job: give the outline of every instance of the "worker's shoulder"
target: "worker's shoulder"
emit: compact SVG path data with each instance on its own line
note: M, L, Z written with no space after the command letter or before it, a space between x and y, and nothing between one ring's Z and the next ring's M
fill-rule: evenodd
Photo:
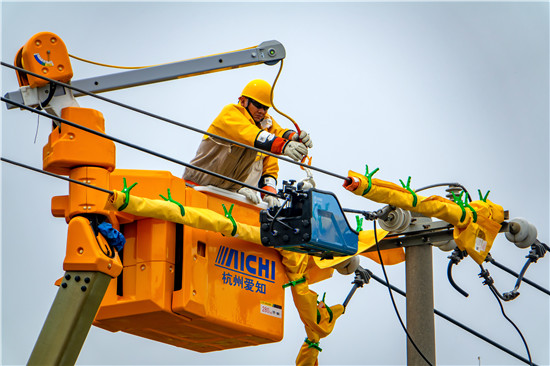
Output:
M244 107L239 104L236 104L232 103L223 107L222 112L223 113L233 113L238 112L243 113L247 110Z
M224 106L220 112L216 120L224 120L229 119L233 120L237 118L237 119L241 119L242 118L246 120L248 119L247 113L245 108L238 104L229 104L225 106Z

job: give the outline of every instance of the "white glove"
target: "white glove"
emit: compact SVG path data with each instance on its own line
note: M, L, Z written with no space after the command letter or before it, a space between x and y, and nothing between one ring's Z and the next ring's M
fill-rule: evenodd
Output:
M313 147L313 143L311 138L309 134L306 131L302 130L299 135L299 137L296 133L293 137L294 142L295 141L302 142L307 148L311 148Z
M266 194L263 199L263 201L267 203L269 209L270 208L280 206L280 203L277 197L276 197L269 195Z
M302 143L293 141L289 141L284 148L283 153L283 154L288 156L292 159L296 161L301 161L305 155L307 155L308 151L307 147Z
M238 193L244 195L247 199L255 204L258 204L262 201L258 192L253 190L246 187L241 187L243 188L239 189Z

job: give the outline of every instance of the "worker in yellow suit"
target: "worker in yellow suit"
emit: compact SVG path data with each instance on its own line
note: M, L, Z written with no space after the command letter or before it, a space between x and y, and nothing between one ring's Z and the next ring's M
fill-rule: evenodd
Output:
M230 104L225 106L209 127L207 132L273 153L287 156L297 161L302 160L308 153L308 149L313 146L311 138L307 132L303 131L298 135L295 131L281 128L267 112L271 104L271 87L269 83L263 80L257 79L248 83L243 90L237 104ZM190 164L197 166L263 189L275 193L279 168L277 158L267 155L205 135L199 146L196 155ZM183 177L189 183L199 185L211 185L232 191L237 191L255 204L259 203L261 199L257 192L237 184L199 171L191 168L186 168ZM277 204L276 198L266 194L262 199L271 207Z

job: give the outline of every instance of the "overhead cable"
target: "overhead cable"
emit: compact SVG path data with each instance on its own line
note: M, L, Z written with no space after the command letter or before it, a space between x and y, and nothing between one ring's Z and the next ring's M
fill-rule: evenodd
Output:
M402 327L405 332L407 337L411 344L428 365L432 366L432 364L421 351L413 340L408 331L401 317L397 308L393 294L389 286L388 289L390 296L395 312ZM378 254L379 259L383 273L387 283L389 284L389 280L386 272L382 257L378 239L377 238L377 233L376 220L373 220L374 230L373 228L374 237Z
M434 308L434 314L435 314L444 319L486 342L516 358L517 359L527 364L531 364L529 360L516 353L494 341L469 327L461 323L449 316ZM381 278L377 276L367 269L368 273L369 273L371 278L383 285L394 291L402 296L406 297L406 292L398 288L393 285L389 284Z
M100 132L80 125L76 123L61 118L10 100L3 97L0 98L4 102L8 102L18 107L57 121L79 129L103 138L108 139L121 144L161 158L180 165L197 170L202 172L231 182L260 192L266 194L277 197L277 194L253 186L208 170L204 169L171 157L123 140Z
M34 73L19 67L2 62L0 62L1 65L48 81L78 92L82 94L96 98L101 100L144 115L202 134L248 149L255 151L262 154L272 156L284 161L307 168L347 181L350 179L346 176L344 176L314 166L295 161L289 158L279 155L245 144L223 137L214 134L176 121L126 104L104 97L56 80L48 78L42 75ZM7 103L18 106L22 105L9 99L3 98L2 100Z
M517 278L519 278L521 274L519 274L495 260L491 257L490 252L487 256L485 261L489 262L499 268L512 275ZM528 279L524 277L521 278L522 282L524 282L528 284L542 292L548 295L550 295L550 291L547 289Z
M524 345L529 359L529 363L530 365L534 365L533 363L528 345L522 333L515 323L506 315L503 305L501 301L500 296L495 288L491 286L489 286L490 289L497 301L501 310L501 312L504 317L515 329L521 338L522 341ZM484 270L481 264L480 267L481 268L483 272Z
M40 169L18 162L16 162L7 158L1 157L0 156L0 160L8 163L14 165L28 169L37 172L50 176L57 178L73 183L104 192L104 193L113 194L113 191L96 186L86 183L70 178Z

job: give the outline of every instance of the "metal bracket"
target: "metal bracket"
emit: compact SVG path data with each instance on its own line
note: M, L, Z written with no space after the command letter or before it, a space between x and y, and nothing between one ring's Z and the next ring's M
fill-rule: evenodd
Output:
M84 79L75 81L70 84L74 87L94 94L172 80L219 71L261 64L273 65L286 57L286 51L280 42L273 40L263 42L257 46L238 51L224 53L166 64ZM26 104L21 90L5 93L5 98L21 104ZM86 94L75 90L74 96L78 97ZM16 108L14 104L5 103L8 109Z

